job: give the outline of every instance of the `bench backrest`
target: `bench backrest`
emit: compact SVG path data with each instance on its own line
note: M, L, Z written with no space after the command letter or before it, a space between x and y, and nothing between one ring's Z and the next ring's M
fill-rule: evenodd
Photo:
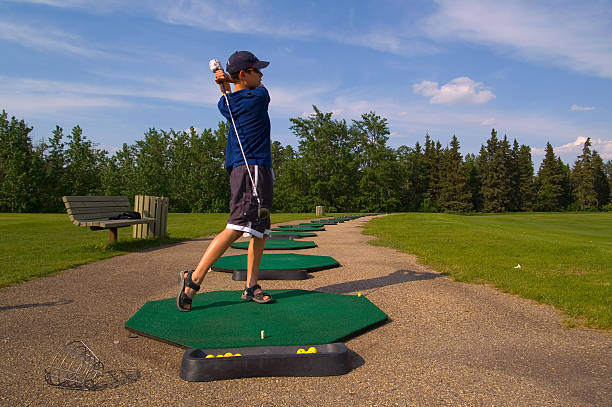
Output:
M72 222L78 225L80 223L99 220L106 220L123 212L131 211L130 203L126 196L63 196L62 198L68 214Z

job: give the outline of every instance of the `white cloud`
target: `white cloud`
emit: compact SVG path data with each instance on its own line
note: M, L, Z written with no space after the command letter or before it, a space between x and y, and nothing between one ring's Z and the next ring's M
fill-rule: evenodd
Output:
M84 8L90 11L94 10L97 11L105 11L111 10L119 6L124 6L126 1L118 0L106 0L102 1L92 0L8 0L8 1L20 3L26 3L41 4L47 6L62 8Z
M56 51L90 57L113 57L113 55L93 48L84 43L79 37L57 29L47 28L34 28L24 24L16 24L4 21L0 21L0 40L3 40L15 42L23 46L48 52L52 52Z
M553 147L554 154L558 156L569 157L574 159L566 161L566 163L573 163L578 156L582 153L583 147L587 137L582 136L578 136L575 140L565 144ZM603 160L607 160L612 159L612 140L608 140L600 138L591 138L591 151L597 151ZM532 154L535 156L545 156L545 148L532 148Z
M569 68L576 71L608 78L612 78L612 30L610 22L612 12L605 2L535 2L527 0L501 1L469 0L458 1L452 0L436 0L439 9L424 22L424 32L433 38L444 39L458 39L488 45L499 51L509 51L522 58L526 58Z
M433 55L439 52L439 48L435 45L416 38L398 34L396 30L390 30L378 29L368 32L364 32L357 30L349 32L335 32L327 26L326 29L319 33L324 37L335 42L343 44L355 45L379 51L402 56L423 55Z
M119 86L93 85L76 82L68 82L0 76L0 106L22 114L35 115L46 115L52 112L67 111L97 108L116 108L137 104L131 98L139 98L155 100L161 100L198 105L211 105L216 104L219 95L218 90L207 75L203 77L189 78L181 81L146 77L133 78L130 86Z
M460 77L452 80L448 83L439 87L437 82L426 81L413 85L413 91L417 94L421 94L430 98L430 104L483 104L496 97L490 90L484 89L482 83L474 81L468 77Z
M41 4L54 7L84 9L90 12L112 12L148 14L165 23L195 27L209 31L254 35L263 35L280 38L317 38L329 40L337 43L353 45L398 55L432 55L440 50L427 39L423 40L419 32L408 25L403 32L396 28L390 29L387 21L384 26L366 27L349 24L349 28L343 28L341 24L321 26L320 22L309 17L296 13L293 7L280 7L269 2L253 0L237 1L220 0L213 2L205 0L194 0L175 2L162 2L154 0L135 0L128 2L117 0L106 0L101 2L96 0L23 0L30 3ZM238 6L248 8L250 12L237 15L226 11ZM339 12L333 7L325 7L330 13ZM396 9L397 14L403 14L403 9Z
M191 1L169 2L147 1L147 7L151 9L156 17L161 21L172 24L192 26L202 28L209 31L250 34L263 34L284 37L294 38L302 36L308 36L316 34L313 29L300 23L297 19L284 18L280 13L282 9L274 9L265 3L257 4L251 1L243 5L237 5L235 1L223 1L215 2L196 0ZM233 13L227 11L237 7L244 7L249 9L249 13Z
M574 111L590 111L595 110L595 107L587 107L574 104L571 106L571 110Z

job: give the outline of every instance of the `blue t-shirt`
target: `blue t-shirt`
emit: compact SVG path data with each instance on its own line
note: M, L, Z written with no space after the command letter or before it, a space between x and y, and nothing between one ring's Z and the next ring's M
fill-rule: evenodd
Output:
M270 120L268 114L268 107L270 100L269 94L265 87L261 86L254 89L244 89L227 94L230 106L243 149L249 164L272 167L270 132ZM244 165L244 161L230 117L225 99L222 95L218 103L219 112L229 121L230 131L228 137L226 155L226 169L229 173L236 166Z

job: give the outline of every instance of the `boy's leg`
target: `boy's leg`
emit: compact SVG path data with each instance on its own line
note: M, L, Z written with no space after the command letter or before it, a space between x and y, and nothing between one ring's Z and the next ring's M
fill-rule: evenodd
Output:
M260 265L264 250L265 242L265 238L252 237L249 244L247 260L247 276L246 287L250 288L257 284ZM262 300L266 300L270 297L265 296Z
M242 232L227 228L215 237L206 250L192 275L192 279L196 284L200 285L211 266L222 256L232 243L242 235ZM185 286L185 292L189 297L193 297L196 293L190 288Z
M251 287L257 284L258 278L259 268L263 254L265 243L265 239L263 238L251 237L248 250L247 265L247 277L246 286L250 288Z

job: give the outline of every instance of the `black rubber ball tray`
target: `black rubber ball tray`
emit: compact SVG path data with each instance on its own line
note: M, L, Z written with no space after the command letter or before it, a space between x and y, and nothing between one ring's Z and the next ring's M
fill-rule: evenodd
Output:
M330 343L332 344L291 346L266 346L235 348L203 349L187 349L183 356L180 371L180 376L183 380L195 382L252 377L275 376L329 376L346 374L351 370L348 358L348 349L344 343Z

